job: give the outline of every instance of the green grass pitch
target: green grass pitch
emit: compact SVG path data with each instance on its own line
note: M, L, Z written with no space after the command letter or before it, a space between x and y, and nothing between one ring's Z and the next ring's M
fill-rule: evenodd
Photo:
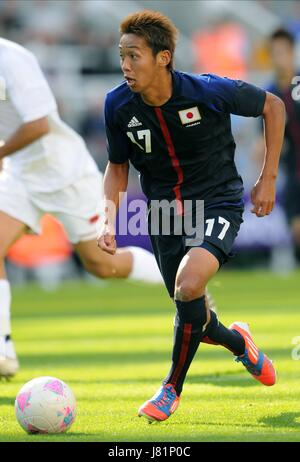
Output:
M211 441L300 441L300 402L299 398L300 362L292 359L292 339L300 335L300 272L295 273L287 278L263 272L241 272L223 271L218 274L210 285L210 289L217 303L219 316L225 326L236 320L249 322L255 341L274 361L278 372L278 383L273 387L264 387L254 380L241 365L234 362L232 355L221 347L201 345L190 369L178 411L166 422L152 425L137 417L137 408L156 391L169 368L171 352L174 308L163 287L113 281L94 284L80 282L65 285L55 293L46 293L34 286L13 289L13 333L22 368L17 376L9 382L0 381L0 441L107 441L111 442L134 441L172 442ZM75 393L78 404L78 416L69 433L60 435L28 435L19 427L14 414L14 401L16 394L23 384L32 378L45 375L56 376L69 384Z

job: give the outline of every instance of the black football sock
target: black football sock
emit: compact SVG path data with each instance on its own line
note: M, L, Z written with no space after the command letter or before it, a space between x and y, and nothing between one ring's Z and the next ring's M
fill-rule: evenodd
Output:
M294 248L294 253L296 260L299 265L300 262L300 246L296 246L296 244Z
M216 313L210 310L211 319L204 333L203 340L206 343L210 343L223 346L231 351L234 355L238 356L244 354L245 350L245 342L243 338L239 332L226 328L218 319Z
M171 383L174 387L178 395L180 395L186 375L203 335L203 328L207 319L207 314L205 304L205 296L188 302L175 301L177 309L174 330L174 343L172 357L172 366L167 377L166 378L163 383Z

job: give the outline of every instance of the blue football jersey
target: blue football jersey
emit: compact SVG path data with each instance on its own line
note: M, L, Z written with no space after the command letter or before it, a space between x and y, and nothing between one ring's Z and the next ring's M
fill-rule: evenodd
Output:
M132 92L125 81L107 94L105 104L105 119L109 160L113 163L123 163L129 161L140 173L142 188L148 199L168 199L172 200L201 199L208 203L241 200L243 193L243 182L237 171L234 161L235 143L232 135L230 113L248 117L256 117L262 114L266 95L264 90L243 81L224 78L211 74L195 75L172 70L173 90L171 98L164 104L158 107L147 105L138 93Z

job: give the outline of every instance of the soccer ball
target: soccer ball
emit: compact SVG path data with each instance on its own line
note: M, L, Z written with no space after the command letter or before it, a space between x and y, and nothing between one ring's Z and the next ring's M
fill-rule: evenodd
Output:
M19 423L24 430L29 433L59 433L67 431L71 426L75 419L76 415L76 402L75 397L71 389L62 381L56 378L47 376L36 378L28 382L22 387L17 395L15 402L15 409L16 417Z

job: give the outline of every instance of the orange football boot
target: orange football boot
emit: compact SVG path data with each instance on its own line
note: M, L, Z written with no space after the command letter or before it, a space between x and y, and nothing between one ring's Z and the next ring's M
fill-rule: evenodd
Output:
M139 408L138 415L139 417L143 416L147 418L150 423L157 421L163 421L169 418L171 414L175 412L178 407L180 401L180 397L177 394L172 384L164 384L158 391L151 399L147 401Z
M251 335L248 324L241 322L235 322L230 325L229 329L239 332L244 339L245 343L245 354L236 357L236 362L241 362L252 376L261 383L267 386L271 386L275 384L276 380L276 372L271 360L267 356L261 352L255 344Z

